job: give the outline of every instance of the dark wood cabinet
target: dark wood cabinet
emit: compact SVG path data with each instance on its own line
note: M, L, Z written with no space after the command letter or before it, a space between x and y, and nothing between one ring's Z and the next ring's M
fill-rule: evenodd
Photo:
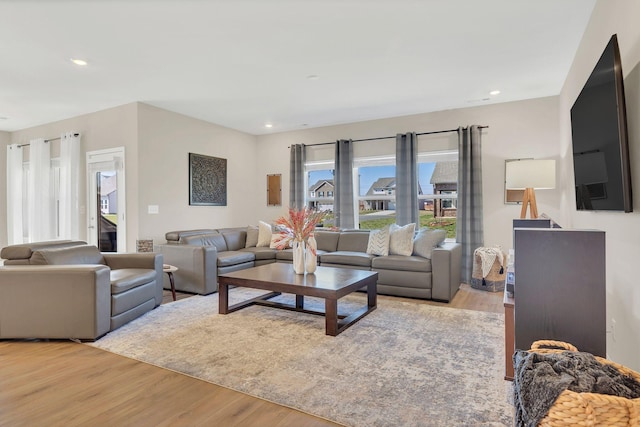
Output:
M606 306L605 231L543 228L514 228L515 269L514 322L516 349L528 349L535 340L548 339L570 342L579 349L606 358Z
M514 325L514 298L509 296L505 291L503 301L505 317L504 323L505 327L505 380L513 380L514 376L513 355L515 350L515 346L514 342L515 338Z

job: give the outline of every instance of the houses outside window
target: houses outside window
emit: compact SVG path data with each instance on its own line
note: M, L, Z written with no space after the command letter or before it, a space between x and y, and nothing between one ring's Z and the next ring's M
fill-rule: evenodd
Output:
M455 238L457 203L457 150L422 152L418 154L418 193L416 197L418 201L420 220L419 227L442 228L447 231L447 238ZM354 193L358 208L356 214L355 223L362 229L378 229L395 222L396 165L394 155L370 157L355 157L354 162ZM322 160L315 163L306 164L308 185L307 207L333 211L334 185L333 177L334 171L326 166L334 166L331 160Z
M109 201L107 197L103 196L101 198L101 212L104 214L108 214L109 212Z
M333 169L323 169L311 170L307 169L307 181L309 185L308 189L307 206L312 209L333 211L333 198L334 190Z

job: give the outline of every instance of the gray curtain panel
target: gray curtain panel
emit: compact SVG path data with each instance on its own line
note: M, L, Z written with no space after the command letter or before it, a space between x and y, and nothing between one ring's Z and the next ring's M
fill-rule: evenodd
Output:
M353 184L353 144L352 140L337 140L335 146L335 182L334 205L335 226L343 229L348 228L355 228L355 222Z
M395 193L396 201L396 223L402 226L411 223L415 223L419 228L418 189L417 156L417 138L415 133L408 133L406 134L397 134L396 139L396 189Z
M289 207L299 210L305 208L305 192L304 179L305 157L305 144L295 144L290 147L290 182Z
M474 250L479 247L483 246L483 212L482 189L481 148L481 133L479 127L474 125L467 128L458 127L458 147L459 151L458 174L458 186L456 239L462 246L462 268L461 275L463 283L470 283L472 274Z

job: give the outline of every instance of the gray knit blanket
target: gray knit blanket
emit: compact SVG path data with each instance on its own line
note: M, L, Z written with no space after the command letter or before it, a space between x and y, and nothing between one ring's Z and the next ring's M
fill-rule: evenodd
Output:
M591 353L565 351L560 353L546 354L532 353L518 349L513 356L515 372L514 385L514 403L516 411L515 426L535 427L546 415L551 407L562 392L566 389L577 392L587 392L611 395L632 399L640 397L640 384L634 378L621 374L615 367L600 363Z

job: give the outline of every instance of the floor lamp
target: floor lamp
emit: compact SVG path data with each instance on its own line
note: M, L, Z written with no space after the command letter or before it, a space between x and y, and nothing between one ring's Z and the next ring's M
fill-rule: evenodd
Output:
M518 161L507 162L505 175L506 189L511 190L524 190L521 213L520 218L526 218L527 207L530 207L530 216L534 219L538 217L537 206L535 194L535 190L548 189L555 189L555 160L518 160Z

